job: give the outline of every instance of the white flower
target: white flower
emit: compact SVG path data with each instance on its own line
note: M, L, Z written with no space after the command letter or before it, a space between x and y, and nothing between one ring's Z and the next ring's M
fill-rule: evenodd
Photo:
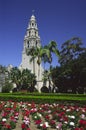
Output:
M75 125L74 122L70 122L69 125L74 126Z
M25 122L26 126L27 125L30 123L27 119Z
M39 112L38 115L39 117L43 117L42 116Z
M58 129L62 130L61 127L62 127L62 123L59 123L56 127L56 129Z
M82 112L85 112L84 108L83 110L82 108Z
M2 121L5 122L8 120L5 118L3 118Z
M6 107L7 107L7 105L3 106Z
M71 119L75 119L75 116L71 115L73 116L70 116Z
M37 119L37 116L34 116L35 119Z
M11 105L11 109L13 106L14 105Z
M59 129L59 126L56 126L56 129Z
M85 117L85 115L83 114L81 114L81 118L84 119Z
M43 125L44 124L40 124L41 128Z
M18 116L15 116L15 119L18 119Z
M45 127L50 127L48 123L48 122L43 123L47 126Z
M23 103L22 108L26 108L26 107Z
M72 110L68 109L65 111L68 112Z
M77 111L79 111L78 107L76 110Z
M68 124L68 122L66 121L63 122L66 124Z
M54 102L53 106L57 106L59 104L55 104Z
M64 107L63 110L66 110Z
M37 108L34 108L34 111L37 111Z
M31 104L28 104L28 106L31 106Z
M51 113L51 110L49 110L48 113Z
M23 120L24 124L26 120Z
M72 116L68 115L69 118Z

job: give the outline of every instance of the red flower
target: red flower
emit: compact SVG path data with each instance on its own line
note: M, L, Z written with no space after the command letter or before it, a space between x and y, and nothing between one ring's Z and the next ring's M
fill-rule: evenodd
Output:
M54 125L55 123L54 119L53 121L52 119L50 122L51 125Z
M68 117L64 116L63 119L64 121L68 121Z
M25 123L22 123L21 128L23 129L27 128L26 127Z
M30 128L27 128L27 130L30 130Z
M41 120L37 120L36 119L35 124L39 125L41 122Z
M80 120L79 122L80 126L86 126L86 120Z
M43 124L42 128L45 129L47 128L45 124Z
M48 116L47 114L45 117L46 120L49 120L50 118L49 114Z
M8 124L6 124L6 128L9 129L11 129L11 126Z
M76 128L73 130L85 130L82 128Z

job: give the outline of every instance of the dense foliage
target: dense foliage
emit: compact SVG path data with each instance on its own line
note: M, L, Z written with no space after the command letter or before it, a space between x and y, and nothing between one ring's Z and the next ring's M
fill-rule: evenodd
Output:
M86 88L86 79L85 81L86 73L86 47L85 49L82 45L82 42L80 38L75 37L65 42L62 46L62 48L60 52L60 57L59 61L60 65L58 68L58 66L52 69L52 78L54 83L57 88L58 86L58 92L63 92L80 93L84 93Z
M34 90L35 81L35 77L36 79L35 75L31 73L31 71L27 69L23 69L22 71L20 70L16 67L14 67L14 69L13 67L9 73L9 77L11 80L11 82L16 84L17 85L17 89L19 90L24 89L29 89L31 86Z
M13 87L12 83L10 83L7 81L6 81L2 88L2 92L5 93L11 92L13 88Z

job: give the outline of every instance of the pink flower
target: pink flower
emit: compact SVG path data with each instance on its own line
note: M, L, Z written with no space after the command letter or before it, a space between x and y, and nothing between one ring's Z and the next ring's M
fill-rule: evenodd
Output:
M63 123L60 123L55 127L59 130L61 130L62 124Z

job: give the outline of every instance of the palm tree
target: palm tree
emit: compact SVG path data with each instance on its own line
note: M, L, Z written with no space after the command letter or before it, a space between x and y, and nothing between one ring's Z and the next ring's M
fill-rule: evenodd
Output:
M31 73L31 71L27 69L23 69L22 72L22 76L21 74L22 82L21 80L22 84L22 89L26 89L30 87L31 87L31 84L34 90L34 86L33 82L34 82L36 77L35 76L35 75Z
M19 90L23 89L27 90L26 89L31 86L28 84L33 84L33 82L34 82L36 78L34 74L32 74L30 70L26 69L21 70L23 71L19 70L17 67L13 67L15 68L12 68L11 72L9 73L11 81L13 82L11 83L15 83L17 86L18 91Z
M48 45L43 48L46 48L49 55L47 56L50 56L46 58L45 62L51 63L50 64L50 69L48 70L46 76L47 74L47 79L49 82L49 89L51 93L51 87L50 89L51 84L50 86L51 82L51 69L52 57L52 53L57 54L55 55L59 57L60 55L58 48L57 50L57 45L55 41L51 41Z
M18 89L22 88L21 87L22 82L20 81L22 81L21 78L21 72L17 67L13 67L15 68L12 68L9 74L9 76L12 81L12 82L16 84Z
M44 57L45 55L49 60L50 55L49 50L44 47L39 47L41 48L37 47L36 50L35 55L37 58L37 63L39 67L38 68L38 78L39 80L40 72L40 64L41 64Z
M33 47L31 48L32 49L26 50L27 55L31 55L31 57L30 61L33 62L34 67L33 65L34 71L35 73L35 61L36 61L39 67L38 68L38 78L39 80L40 72L40 65L45 55L49 60L50 56L50 52L47 48L40 46L42 47Z
M39 47L33 47L29 50L27 50L27 55L31 55L32 56L31 59L31 63L33 60L33 63L35 59L36 60L38 65L38 79L39 81L40 73L40 65L43 60L45 64L46 61L47 62L51 63L52 61L52 53L54 53L58 56L59 56L59 52L57 48L56 49L57 45L56 42L52 41L49 43L49 45L42 47L43 46Z
M0 65L0 92L2 89L2 87L5 83L6 77L7 79L6 73L7 75L7 70L5 66Z
M51 50L50 51L50 57L49 61L51 64L52 60L52 53L53 53L57 56L59 57L60 55L58 48L57 50L57 45L55 41L52 41L48 44L47 49Z
M31 49L26 49L26 54L30 56L31 56L30 62L33 62L33 72L35 75L35 62L36 54L35 56L36 48L34 47L29 48Z

